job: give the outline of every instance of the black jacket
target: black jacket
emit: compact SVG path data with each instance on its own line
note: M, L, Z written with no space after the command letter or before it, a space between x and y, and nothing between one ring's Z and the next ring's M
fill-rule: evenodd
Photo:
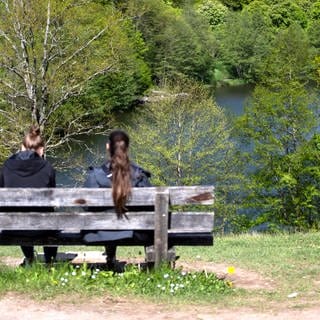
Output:
M21 151L13 155L6 160L0 173L0 187L32 187L36 188L49 187L56 187L55 175L55 171L49 162L43 159L35 152L28 150L25 151Z
M112 188L112 173L110 167L110 162L108 162L99 167L90 167L87 178L84 184L84 187L93 188ZM151 187L151 184L149 180L151 176L150 172L146 171L137 165L131 162L131 181L132 187Z

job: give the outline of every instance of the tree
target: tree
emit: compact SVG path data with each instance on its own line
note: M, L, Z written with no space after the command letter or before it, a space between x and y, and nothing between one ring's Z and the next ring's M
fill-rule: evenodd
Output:
M240 129L249 146L248 157L248 170L251 176L250 195L247 199L249 207L254 208L259 215L258 222L273 222L277 224L293 226L297 228L306 227L301 223L306 221L305 209L301 200L301 194L303 187L297 176L302 175L302 168L297 165L300 147L307 143L308 139L313 133L316 128L317 105L315 96L307 86L305 74L312 58L310 52L307 38L302 28L296 25L292 25L286 30L280 32L274 43L270 56L266 59L263 84L256 87L251 102L245 110L245 114L240 118Z
M215 27L223 23L225 20L228 13L228 8L225 6L220 2L216 0L207 0L200 3L197 8L197 11L207 19L209 24L214 28Z
M101 123L95 129L91 124L88 128L88 120L95 111L91 108L83 105L81 110L74 110L70 113L71 119L61 113L68 101L82 93L90 81L100 75L116 71L122 58L128 54L128 46L129 40L122 28L124 21L121 15L109 5L102 5L94 1L83 1L67 0L62 2L57 0L1 0L0 5L0 93L2 98L1 105L1 123L5 123L3 137L12 135L12 142L18 143L19 138L14 136L32 122L39 125L48 142L48 149L60 145L75 136L101 128ZM69 126L64 126L65 121Z
M145 59L152 71L153 83L158 84L164 79L190 78L202 81L206 83L211 83L213 79L213 71L212 40L212 34L207 22L189 6L183 9L175 7L162 1L152 0L135 1L125 2L124 9L126 16L134 17L136 28L140 31L147 46L148 50L145 55Z
M236 152L235 146L230 136L231 132L231 123L222 109L216 105L208 91L201 85L188 82L182 82L168 85L155 92L142 112L135 115L128 129L132 140L133 157L137 162L152 172L152 183L156 185L190 185L213 184L216 189L216 220L222 229L235 213L236 206L241 177L241 169Z
M217 37L219 41L219 47L218 58L228 67L230 74L234 77L242 79L246 81L255 83L259 80L260 70L260 63L268 54L273 36L271 26L271 21L266 13L264 5L257 7L250 7L240 12L231 12L226 18L226 20L217 31Z

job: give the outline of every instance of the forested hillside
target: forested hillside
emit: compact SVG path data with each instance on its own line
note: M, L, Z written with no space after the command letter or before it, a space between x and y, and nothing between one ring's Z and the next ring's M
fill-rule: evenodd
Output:
M22 134L31 123L38 124L47 140L47 154L57 156L58 149L86 135L104 132L114 125L114 118L120 113L130 113L135 124L127 128L132 136L137 160L154 171L154 184L180 184L211 183L217 187L216 215L220 231L230 228L236 232L263 225L274 230L281 226L299 229L319 228L320 182L319 92L320 72L320 1L312 0L131 0L64 0L1 0L0 5L0 106L1 154L2 160L19 147ZM217 86L242 84L251 83L256 87L243 115L237 119L231 119L214 101L214 91Z

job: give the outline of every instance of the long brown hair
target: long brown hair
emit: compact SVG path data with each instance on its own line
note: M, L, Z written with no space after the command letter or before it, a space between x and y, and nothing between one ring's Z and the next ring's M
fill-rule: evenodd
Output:
M25 149L30 150L36 151L38 148L43 147L44 147L44 142L40 134L40 128L37 126L34 125L30 127L29 130L24 137L22 143L25 148Z
M128 153L129 143L129 136L124 131L120 130L115 130L110 133L109 138L109 149L111 160L112 182L112 194L115 207L118 218L122 217L127 210L125 206L126 203L131 194L131 177L130 162Z

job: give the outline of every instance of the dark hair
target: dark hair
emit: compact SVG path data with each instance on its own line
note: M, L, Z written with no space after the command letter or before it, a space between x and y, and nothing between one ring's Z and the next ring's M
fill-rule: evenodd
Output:
M28 132L24 137L22 143L25 148L29 150L36 150L40 147L44 147L44 142L40 134L40 129L38 126L34 126L34 125L30 127Z
M112 182L112 194L115 207L116 211L118 217L122 217L127 210L125 206L126 203L131 194L131 177L130 162L128 154L129 144L129 136L124 131L120 130L115 130L110 133L109 138L109 149L111 160Z

